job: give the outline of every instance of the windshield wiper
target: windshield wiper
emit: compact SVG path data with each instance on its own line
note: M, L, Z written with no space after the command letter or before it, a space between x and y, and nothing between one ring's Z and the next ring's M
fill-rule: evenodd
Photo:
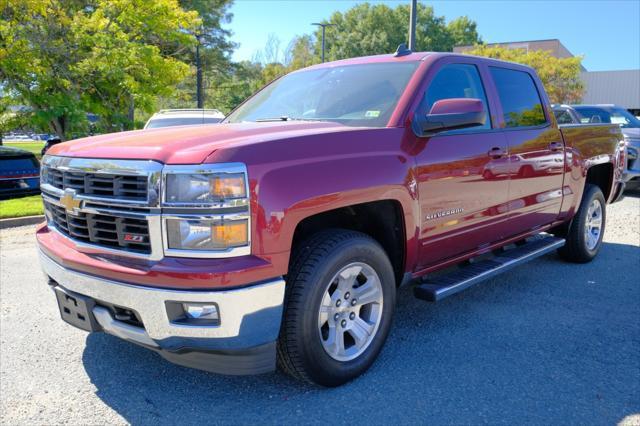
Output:
M255 122L268 122L287 121L291 121L295 120L287 116L279 116L281 117L266 118L256 119Z

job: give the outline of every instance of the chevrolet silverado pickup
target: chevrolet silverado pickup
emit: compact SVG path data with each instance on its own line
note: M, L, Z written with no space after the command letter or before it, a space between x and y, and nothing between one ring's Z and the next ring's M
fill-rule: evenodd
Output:
M42 161L41 184L47 220L37 231L41 262L64 321L88 332L105 332L155 351L173 363L224 374L257 374L280 368L299 379L325 386L338 386L367 371L379 354L391 327L397 287L410 284L416 297L435 302L552 250L571 262L589 262L601 249L608 204L617 201L623 189L624 141L618 125L571 125L559 128L542 84L534 71L522 65L464 55L399 51L395 54L345 60L317 65L280 77L243 103L217 126L189 126L116 133L67 142L52 147Z

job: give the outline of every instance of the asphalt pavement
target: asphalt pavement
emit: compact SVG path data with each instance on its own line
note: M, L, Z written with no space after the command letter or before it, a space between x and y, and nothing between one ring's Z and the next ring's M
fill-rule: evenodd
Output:
M322 424L572 424L583 425L640 424L640 193L610 207L604 246L597 260L581 266L562 262L555 253L518 268L434 305L415 299L410 288L400 289L393 330L379 359L365 376L337 389L325 389L302 384L279 372L262 376L226 377L172 365L152 352L102 333L89 335L60 321L54 296L39 269L33 226L0 231L0 423L5 424Z

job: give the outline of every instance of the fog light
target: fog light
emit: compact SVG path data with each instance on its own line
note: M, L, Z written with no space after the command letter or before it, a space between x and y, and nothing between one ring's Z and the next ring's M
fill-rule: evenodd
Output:
M205 302L201 303L195 302L188 302L166 301L167 315L170 321L175 324L191 326L215 326L220 325L220 319L219 308L217 304L210 302Z
M187 317L193 319L203 319L214 320L218 321L219 319L217 305L194 304L184 303L183 308Z

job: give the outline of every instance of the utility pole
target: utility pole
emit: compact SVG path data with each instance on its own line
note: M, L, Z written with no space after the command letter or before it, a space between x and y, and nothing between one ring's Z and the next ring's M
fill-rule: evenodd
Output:
M336 24L320 23L312 23L312 25L320 26L322 29L322 61L324 64L325 60L325 28L328 26L333 26Z
M416 36L417 12L417 0L411 0L410 18L409 39L409 50L414 51L416 50L415 42Z
M196 90L197 104L197 108L204 108L203 91L203 84L202 67L200 55L201 38L201 34L197 33L195 36L197 41L196 48Z

